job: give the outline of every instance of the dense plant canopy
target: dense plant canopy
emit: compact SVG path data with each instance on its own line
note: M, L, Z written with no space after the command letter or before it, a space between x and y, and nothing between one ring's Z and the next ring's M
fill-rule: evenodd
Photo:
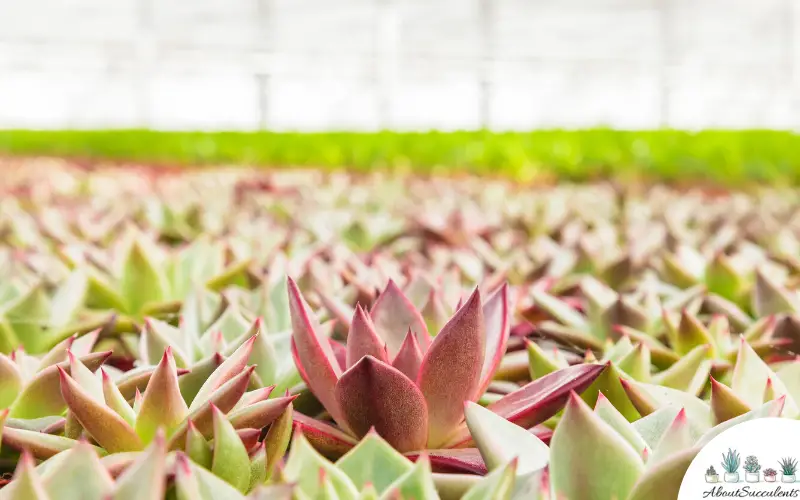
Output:
M524 189L505 182L471 178L452 180L248 170L165 172L131 169L84 169L44 160L4 170L0 200L0 464L7 477L0 498L19 499L437 499L674 499L685 470L702 445L734 424L759 417L800 417L800 224L796 192L772 190L722 194L654 188L638 190L601 185ZM725 472L761 470L759 463L732 450L719 464Z

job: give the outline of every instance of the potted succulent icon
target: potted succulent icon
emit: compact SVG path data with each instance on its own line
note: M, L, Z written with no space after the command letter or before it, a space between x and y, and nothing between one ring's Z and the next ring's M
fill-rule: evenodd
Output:
M782 470L782 482L787 483L794 483L796 479L795 474L797 469L798 463L796 458L787 458L780 459L779 464Z
M719 476L714 467L715 466L710 466L707 470L706 472L705 479L707 483L718 483L719 481Z
M766 482L775 482L776 480L777 475L777 471L772 468L768 468L764 470L764 478Z
M745 475L745 480L751 483L755 483L759 482L760 476L761 464L760 466L757 456L751 455L746 458L744 465Z
M738 452L731 449L729 449L727 453L723 453L723 460L721 463L722 467L725 472L724 477L724 481L730 483L735 483L739 481L739 476L738 471L740 464L740 456Z

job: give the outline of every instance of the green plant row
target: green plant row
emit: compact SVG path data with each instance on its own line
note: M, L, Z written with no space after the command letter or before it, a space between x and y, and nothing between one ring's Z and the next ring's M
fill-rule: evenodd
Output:
M205 165L228 164L282 167L312 166L366 172L378 169L429 174L467 173L502 176L521 181L538 180L587 180L610 177L622 180L650 180L741 185L749 183L800 184L800 135L791 132L759 130L712 130L697 132L670 130L646 131L620 131L605 129L571 131L553 130L522 132L461 131L457 132L334 132L316 133L242 132L162 132L146 130L62 131L0 130L0 155L48 155L87 159L181 165Z

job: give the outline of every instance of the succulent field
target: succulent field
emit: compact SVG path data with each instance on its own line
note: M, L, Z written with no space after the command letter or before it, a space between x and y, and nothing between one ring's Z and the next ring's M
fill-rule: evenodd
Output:
M54 160L8 162L0 171L0 462L3 475L0 499L411 499L672 500L699 447L737 422L768 416L800 417L800 216L798 191L766 189L745 193L597 185L532 188L478 178L446 179L290 171L208 170L163 171L138 168L85 168Z

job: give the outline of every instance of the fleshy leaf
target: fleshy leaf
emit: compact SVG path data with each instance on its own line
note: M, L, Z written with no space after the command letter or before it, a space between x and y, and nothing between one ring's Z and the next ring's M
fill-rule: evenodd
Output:
M13 476L13 480L0 491L0 497L4 500L49 500L50 498L37 471L35 470L32 456L28 452L23 452L20 458Z
M173 450L183 445L189 421L193 421L197 428L204 436L209 437L213 431L212 404L224 413L231 410L246 391L249 380L254 368L249 367L231 379L215 391L211 395L203 405L194 410L190 410L186 420L175 430L168 443L168 449Z
M214 432L214 445L211 470L214 474L228 482L244 494L249 486L250 473L248 452L233 427L228 421L223 413L212 404L211 406Z
M647 464L648 468L655 466L660 462L692 446L695 440L685 411L681 409L669 427L665 431L660 440L658 445L653 449L653 453L649 456Z
M370 318L360 305L357 304L350 327L347 339L347 348L346 367L351 367L365 355L370 355L381 361L388 363L388 359L386 347L375 331L375 327Z
M293 415L295 427L301 431L306 439L323 455L331 459L340 457L357 444L357 440L350 435L343 432L339 429L325 422L308 417L296 411Z
M406 332L410 329L416 336L422 351L426 351L431 342L429 333L425 322L420 313L391 279L386 287L376 300L370 312L378 336L385 341L390 360L394 358L401 348Z
M607 500L611 498L625 499L644 470L642 458L633 449L616 431L597 416L591 410L574 392L567 404L564 415L551 440L550 481L554 498L579 498L583 500ZM575 477L592 478L592 481L576 481Z
M350 429L359 436L364 436L372 427L395 448L402 452L424 449L428 436L428 413L424 397L416 385L398 370L379 361L371 356L365 356L342 376L336 386L336 396L348 422Z
M158 434L148 448L117 478L115 490L112 496L113 500L146 500L163 498L166 485L166 476L164 472L166 460L166 448L164 434Z
M28 450L37 459L44 460L49 458L76 445L77 441L66 437L27 430L7 427L3 429L2 438L3 447L4 446L19 450ZM97 449L100 455L105 454L103 450Z
M739 349L731 380L731 390L752 408L759 406L764 402L764 391L768 381L772 380L773 391L776 396L788 395L788 391L780 379L742 337L740 341ZM787 399L784 411L784 416L794 418L800 413L796 404L792 399Z
M714 418L714 426L750 411L750 406L739 398L733 390L711 377L711 391L710 404Z
M239 408L235 409L229 413L228 419L236 429L245 428L263 428L272 423L274 419L281 415L284 411L297 397L297 395L293 395L261 401Z
M188 412L187 406L181 395L178 383L177 368L172 353L171 348L167 347L143 394L142 401L135 423L135 430L144 443L149 443L155 435L158 428L163 427L168 437L177 426L184 420Z
M69 374L69 361L64 361L55 365L50 366L41 371L27 384L11 408L10 417L31 419L60 414L67 407L61 395L59 369L66 370ZM89 354L79 358L83 365L90 371L95 371L111 355L110 351Z
M104 404L97 401L86 391L81 388L59 365L58 369L60 376L62 397L71 411L84 429L91 435L96 442L111 453L129 451L135 451L143 448L141 441L132 427L120 416Z
M295 436L291 446L291 450L283 470L283 476L286 481L296 483L299 491L311 498L315 498L320 489L319 477L322 473L330 482L339 496L345 499L356 498L358 494L357 489L347 475L325 459L310 445L301 432L295 432Z
M517 474L523 476L545 469L549 461L549 448L533 434L525 429L507 421L502 417L476 403L468 402L465 409L466 423L488 469L493 470L501 467L513 460L517 460Z
M192 463L183 453L176 453L175 480L177 500L217 500L221 499L240 500L245 498L235 488L209 471Z
M409 379L413 381L417 379L422 362L423 356L421 349L413 332L409 329L404 340L399 352L392 362L392 366L396 368L402 373L406 375Z
M49 460L64 456L55 465L46 472L42 474L46 490L51 497L66 500L102 499L113 491L113 480L101 463L98 457L90 445L84 442L79 442L75 447ZM77 482L75 478L81 478Z
M103 395L106 405L113 410L124 419L127 423L133 427L136 425L136 414L127 401L122 395L117 386L102 367L101 372Z
M609 425L622 437L631 445L635 452L640 454L645 453L649 453L649 446L633 425L620 413L602 393L599 393L594 411L603 421Z
M563 325L575 328L576 330L584 332L588 331L589 325L586 319L570 305L557 298L533 287L531 291L531 295L536 305L547 312L551 316Z
M264 439L265 467L265 479L272 479L279 461L283 459L290 441L292 433L292 429L293 407L290 403L283 412L271 425Z
M594 364L585 364L568 367L540 378L526 385L520 389L502 398L488 407L492 411L512 422L522 427L529 428L543 422L554 415L565 406L571 391L579 393L585 390L606 369L606 365Z
M373 485L378 493L382 493L396 480L412 469L413 463L396 451L376 433L370 432L356 446L336 462L336 466L346 474L353 482L357 489L361 490L368 484Z
M483 313L480 302L480 294L477 289L462 308L458 310L438 334L426 353L419 371L417 383L427 403L428 415L428 442L431 447L439 447L463 420L463 406L466 401L473 401L477 399L485 348L485 327Z
M698 385L702 388L710 370L710 364L705 362L711 347L707 345L699 345L694 348L669 368L653 377L653 383L695 394L697 395L696 389Z
M461 500L510 500L515 486L515 479L517 461L513 460L506 464L496 468L476 485L470 488Z
M800 311L800 307L796 295L777 283L760 269L756 270L756 277L752 299L752 309L757 317L761 317L786 312L796 312Z
M303 375L311 390L338 424L346 428L346 424L334 393L337 381L341 375L341 369L328 340L320 334L320 327L294 281L288 278L289 299L292 322L293 335L292 346L298 368Z
M628 500L642 500L678 498L680 486L692 461L698 453L699 448L690 448L669 457L653 467L649 467L641 476L629 495Z
M189 407L190 412L194 411L207 402L212 393L242 372L246 365L256 338L254 335L243 344L212 373L201 387Z
M187 426L186 437L185 452L192 461L210 470L212 463L212 450L210 445L204 436L199 431L190 419Z
M508 285L504 284L501 288L494 293L483 305L483 315L485 323L485 349L484 360L481 372L481 380L477 395L484 393L505 354L511 328L510 307L508 295Z
M423 455L417 461L413 468L389 486L381 497L381 500L387 500L397 498L411 498L421 500L438 500L439 498L432 478L430 462L427 457Z
M707 403L692 395L677 390L659 386L623 380L622 384L629 397L642 416L646 416L660 408L669 407L684 408L696 434L704 432L711 427L712 416L710 408Z
M144 305L151 302L158 302L166 298L168 293L168 286L165 277L154 260L152 253L143 240L136 236L132 241L125 254L122 273L120 281L120 290L126 301L127 311L135 314L142 310Z

